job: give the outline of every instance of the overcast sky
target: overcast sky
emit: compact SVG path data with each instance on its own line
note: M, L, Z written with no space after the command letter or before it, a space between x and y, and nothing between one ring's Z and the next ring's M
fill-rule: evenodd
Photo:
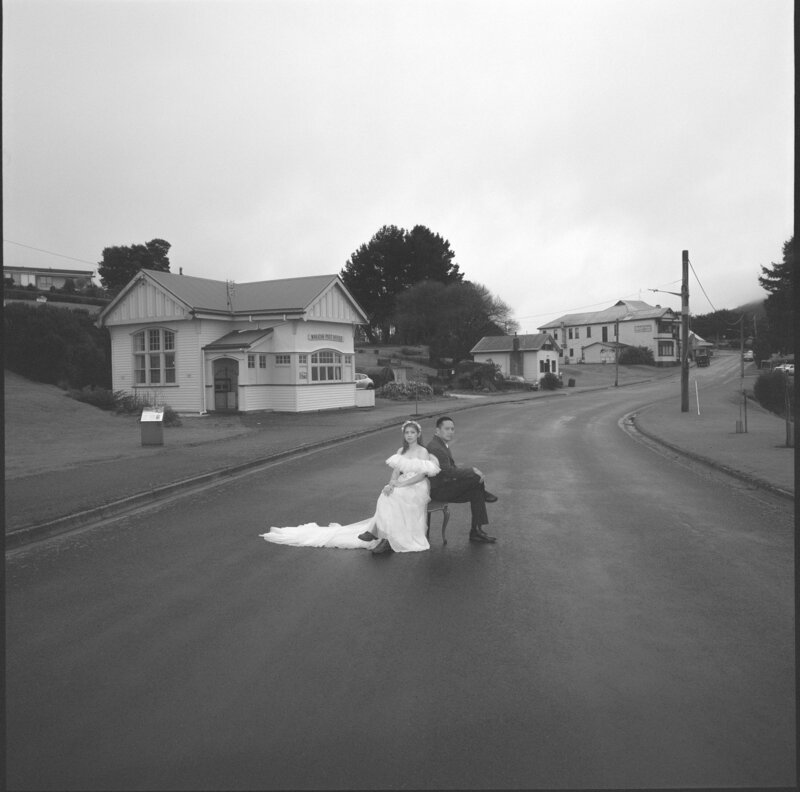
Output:
M239 282L339 272L353 252L385 225L426 226L449 241L462 272L510 305L524 333L567 312L605 308L624 297L680 308L680 298L648 290L680 291L682 249L691 256L690 307L693 314L734 307L766 295L757 283L760 267L779 260L793 223L793 3L787 0L256 0L3 0L3 124L4 250L6 264L88 269L102 258L102 248L163 238L171 243L171 271Z

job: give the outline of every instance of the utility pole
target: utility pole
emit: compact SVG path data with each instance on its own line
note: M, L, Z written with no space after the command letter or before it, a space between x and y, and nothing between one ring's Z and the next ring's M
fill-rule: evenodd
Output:
M619 323L618 319L615 323L615 384L614 382L615 387L618 387L619 355Z
M681 412L689 412L689 295L688 280L689 258L688 250L683 250L682 255L682 285L680 294L673 292L663 292L681 297L681 337L680 341L681 361ZM650 289L650 291L657 292L663 291L658 289Z
M689 361L688 356L689 348L689 299L688 276L689 254L685 249L682 253L682 278L681 297L682 301L681 364L681 412L689 412Z

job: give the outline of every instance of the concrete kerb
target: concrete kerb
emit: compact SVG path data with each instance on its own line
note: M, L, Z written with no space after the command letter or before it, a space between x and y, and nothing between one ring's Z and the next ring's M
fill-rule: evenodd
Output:
M24 526L9 532L5 536L5 549L10 550L92 524L122 516L137 509L195 489L202 488L218 481L236 476L285 459L342 442L346 440L369 435L396 426L398 415L379 424L363 429L309 443L284 451L167 484L96 507L42 523ZM461 405L450 405L444 410L410 416L416 419L432 418L444 412L455 413L497 404L532 400L549 396L568 395L563 391L552 391L520 394L507 398ZM614 386L597 386L571 392L576 393L607 389Z
M638 433L650 440L676 453L731 476L743 482L770 492L781 497L794 501L794 494L752 474L745 473L729 466L671 443L646 430L641 425L636 423L638 413L652 405L646 405L636 411L626 414L622 420L630 426Z

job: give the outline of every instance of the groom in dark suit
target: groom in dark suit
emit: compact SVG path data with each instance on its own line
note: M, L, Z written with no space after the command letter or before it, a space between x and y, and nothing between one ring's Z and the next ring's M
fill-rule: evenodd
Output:
M449 444L452 440L455 432L454 420L447 416L442 416L436 421L435 436L427 445L428 452L437 458L441 469L440 473L430 479L430 495L432 500L459 503L470 502L472 523L469 537L470 541L478 543L494 543L497 539L486 534L481 526L488 524L488 517L485 503L495 503L498 498L485 490L484 475L476 468L465 468L457 466L449 450Z

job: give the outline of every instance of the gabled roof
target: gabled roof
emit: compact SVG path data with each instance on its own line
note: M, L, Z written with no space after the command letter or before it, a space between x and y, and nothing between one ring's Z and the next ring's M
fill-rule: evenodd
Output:
M712 347L713 343L709 342L702 338L698 335L693 332L690 332L689 337L689 344L696 346L705 346Z
M102 322L141 280L150 281L188 311L239 316L255 314L301 314L312 306L315 301L331 289L338 289L357 315L368 321L366 314L348 291L338 275L334 274L232 284L229 296L228 282L152 270L143 269L130 281L100 315L98 325Z
M303 311L333 282L339 280L337 275L312 276L246 283L236 283L232 285L231 307L228 302L228 287L226 282L155 271L144 271L167 291L193 309L229 312L232 308L235 313Z
M620 349L631 346L625 343L613 341L593 341L595 342L580 347L585 350L598 345L609 348L618 348Z
M672 309L658 306L652 306L642 301L620 300L612 306L601 311L582 313L568 314L541 326L540 330L560 327L562 323L566 326L586 325L609 323L617 321L631 321L660 318L667 314L676 315Z
M241 330L231 332L204 347L206 349L238 349L249 348L265 337L273 332L273 327L281 322L272 322L270 327L262 327L266 323L260 322L261 328L253 330Z
M518 350L523 351L539 351L548 341L556 348L557 346L552 336L547 333L539 333L514 336L503 335L499 336L485 336L470 350L470 354L481 353L497 353L514 351L514 344L515 338L519 343Z

